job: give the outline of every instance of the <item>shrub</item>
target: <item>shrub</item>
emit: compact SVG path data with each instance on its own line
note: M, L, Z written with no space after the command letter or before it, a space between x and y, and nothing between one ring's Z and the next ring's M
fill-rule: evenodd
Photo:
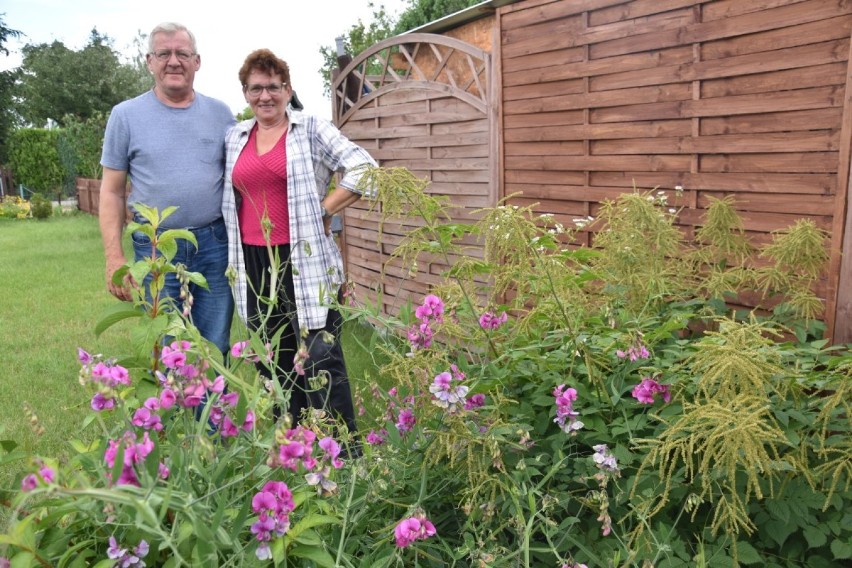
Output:
M23 219L31 216L30 213L30 202L27 201L17 196L4 196L0 202L0 218L4 218Z
M1 554L43 564L92 564L135 554L154 565L250 565L259 561L316 566L733 566L832 566L852 558L848 509L852 495L852 353L827 346L807 312L786 303L740 316L729 313L711 281L761 284L769 299L804 297L809 278L785 280L771 274L797 259L818 259L824 235L803 223L780 233L761 252L770 262L722 245L724 233L737 236L735 220L706 219L717 232L696 243L685 243L672 227L675 217L653 194L630 193L601 209L598 250L570 247L575 231L529 209L504 206L482 211L479 223L464 226L447 219L445 202L422 191L424 184L404 172L376 169L363 182L378 185L383 220L417 211L423 222L395 251L414 271L418 254L458 254L473 235L485 240L484 257L462 258L426 298L392 316L351 299L347 317L369 319L378 330L367 349L386 359L375 374L385 383L361 390L357 401L373 410L362 416L363 459L346 460L347 439L323 412L309 412L298 428L269 420L272 400L287 401L288 391L258 379L252 360L266 361L267 347L255 334L236 345L226 366L175 308L136 298L141 310L120 304L97 329L133 317L141 350L122 362L81 352L81 380L92 392L93 419L104 435L92 445L74 444L79 454L67 464L25 455L6 441L0 462L30 458L31 472L20 480ZM137 281L174 271L184 283L199 278L167 262L176 238L192 238L184 231L155 232L161 216L142 210L153 224L144 228L165 257L126 266ZM640 247L640 264L626 249Z
M63 170L59 160L57 141L59 134L58 130L34 129L18 129L11 133L9 144L9 164L15 174L16 181L23 184L33 191L46 195L53 195L63 184Z
M40 195L36 194L31 198L31 209L32 217L36 219L46 219L53 215L53 209L51 201Z

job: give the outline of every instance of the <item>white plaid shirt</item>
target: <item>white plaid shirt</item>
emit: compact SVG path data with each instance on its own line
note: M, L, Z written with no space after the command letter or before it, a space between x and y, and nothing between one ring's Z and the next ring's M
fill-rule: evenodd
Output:
M287 107L289 122L286 139L287 191L291 251L299 328L311 330L325 327L329 299L336 299L338 290L344 281L343 264L341 254L333 238L325 234L321 215L320 202L325 197L332 175L337 171L346 172L338 185L355 192L361 172L352 170L365 165L377 165L372 157L362 148L351 142L329 121L299 112ZM255 118L235 124L226 136L226 166L222 210L227 227L229 242L229 265L236 269L237 278L234 291L237 310L243 322L247 320L247 283L232 175L235 163L246 144Z

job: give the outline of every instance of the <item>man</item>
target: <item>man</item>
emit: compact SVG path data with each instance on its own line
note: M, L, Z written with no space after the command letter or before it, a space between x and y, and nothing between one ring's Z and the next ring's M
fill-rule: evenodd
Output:
M209 291L190 284L192 321L202 335L225 353L229 350L229 333L233 310L233 297L225 272L227 268L227 233L221 214L224 167L224 135L235 122L229 108L222 102L196 92L193 87L194 77L201 64L194 35L181 24L163 23L154 28L149 37L149 50L145 59L156 84L152 90L115 106L107 124L102 155L103 177L100 193L99 218L105 252L107 288L114 296L125 301L131 300L130 286L137 285L129 277L119 286L112 282L112 274L127 262L121 244L125 213L125 187L128 174L133 188L126 205L143 204L161 211L170 205L179 207L162 225L167 229L182 228L192 230L198 242L198 248L182 239L173 263L183 263L189 271L201 273L207 280ZM132 237L136 261L152 254L150 240L138 231ZM180 285L171 273L161 294L175 299L181 310Z

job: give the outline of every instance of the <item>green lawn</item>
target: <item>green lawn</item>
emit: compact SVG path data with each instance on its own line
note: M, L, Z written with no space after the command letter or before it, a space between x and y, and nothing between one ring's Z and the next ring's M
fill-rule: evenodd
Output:
M106 290L104 280L104 265L97 220L87 215L53 217L46 221L0 219L0 351L6 359L5 373L0 374L0 439L13 439L29 452L48 455L60 454L68 439L80 435L79 426L88 409L88 394L78 383L77 347L106 354L128 352L127 332L119 327L97 339L93 331L101 312L115 301ZM31 427L31 419L23 409L29 404L45 433L38 437Z
M6 359L5 373L0 373L0 440L13 440L29 453L47 456L60 456L66 454L68 440L87 437L80 430L83 418L89 410L90 393L78 384L77 346L109 357L130 353L129 326L116 325L98 338L93 330L103 310L117 302L105 289L103 255L97 218L77 213L42 221L0 219L0 352ZM366 343L371 329L352 321L347 326L344 336L344 347L354 386L363 383L364 369L373 365L371 355L359 347L356 336ZM0 471L0 487L7 485L24 464ZM24 409L28 406L35 414L44 434L37 435L31 425L31 418Z

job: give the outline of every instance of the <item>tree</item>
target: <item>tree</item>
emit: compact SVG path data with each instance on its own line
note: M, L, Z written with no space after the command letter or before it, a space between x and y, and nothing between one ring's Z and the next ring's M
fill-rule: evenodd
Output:
M401 14L396 22L388 15L383 4L376 9L373 3L368 4L373 9L372 20L367 24L360 20L342 35L345 50L348 54L355 56L371 46L385 39L400 34L481 2L483 0L409 0L409 6ZM325 95L330 97L332 74L338 67L338 59L336 47L323 46L319 49L325 63L320 71L323 78Z
M17 70L0 71L0 164L5 163L7 156L7 142L10 131L16 125L17 117L13 109L13 90L18 74ZM0 17L0 53L9 56L9 51L6 44L9 39L20 37L21 32L7 27L4 22L5 12Z
M377 10L371 2L369 6L373 9L372 20L367 24L360 20L342 35L345 50L347 54L358 54L373 45L393 35L394 23L381 4ZM339 66L336 46L324 46L319 49L325 63L320 71L323 78L324 94L330 97L331 89L331 82L333 73Z
M80 51L69 50L60 40L49 44L27 45L22 49L23 57L17 89L19 114L29 123L39 126L45 124L49 118L62 126L66 116L73 116L84 121L98 113L108 113L114 105L121 101L139 94L151 86L150 75L136 63L123 63L112 46L112 39L93 28L87 45Z
M393 32L394 35L398 35L426 24L479 3L483 0L409 0L409 7L401 13Z

